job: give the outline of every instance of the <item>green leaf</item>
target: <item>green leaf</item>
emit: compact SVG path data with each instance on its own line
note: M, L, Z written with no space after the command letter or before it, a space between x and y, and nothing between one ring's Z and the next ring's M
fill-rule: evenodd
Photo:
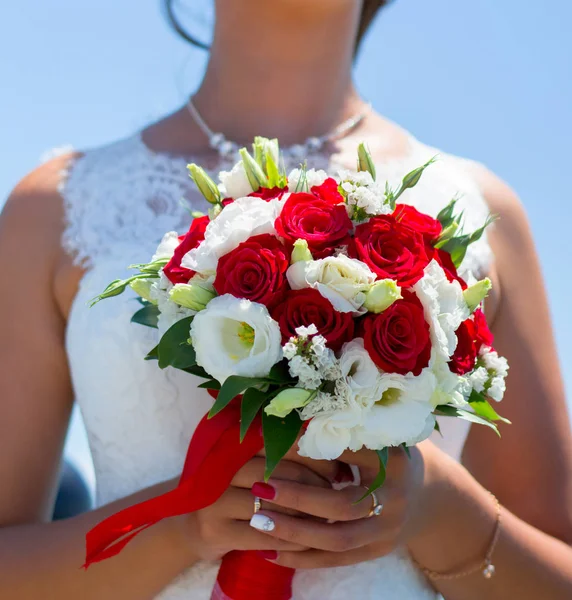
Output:
M490 421L476 414L448 405L439 405L436 410L436 414L446 416L459 418L474 423L487 426L493 430L500 438L500 434L496 425Z
M264 378L251 378L239 376L229 376L222 385L217 398L209 413L209 418L211 418L217 414L222 410L235 398L244 392L249 388L254 387L263 383L268 383L268 379Z
M280 362L275 364L271 369L269 373L268 378L277 383L288 383L294 380L290 375L288 368L288 363L285 359Z
M268 394L255 388L250 388L245 391L242 399L241 408L240 439L241 444L244 439L250 426L266 400L268 396Z
M512 424L509 420L499 415L483 395L473 390L469 399L469 403L476 414L490 421L501 421L507 424Z
M434 431L435 431L440 434L442 438L443 436L443 434L442 434L439 422L436 419L434 427Z
M362 501L377 490L382 487L385 481L386 477L386 472L389 456L389 449L388 447L376 451L379 459L379 470L377 475L375 479L364 495L357 501L354 503L356 504Z
M186 372L195 376L209 380L211 380L212 376L206 372L203 368L197 365L195 365L182 369Z
M140 273L123 280L118 279L113 281L105 288L103 292L94 298L89 303L89 307L92 307L100 301L112 297L122 294L132 281L139 279L153 279L158 278L158 274Z
M459 198L453 198L446 207L445 207L437 214L437 219L441 224L444 230L448 227L455 222L454 211Z
M190 332L190 326L194 317L192 316L183 319L174 324L163 336L160 341L158 346L159 366L162 370L169 366L179 369L186 369L192 367L196 364L196 358L195 351L192 345L188 343Z
M157 328L158 319L159 315L159 310L157 306L150 303L146 303L144 307L139 310L132 316L131 321L132 323L136 323L148 327Z
M145 356L145 360L158 360L159 356L158 355L158 345L157 345Z
M411 452L409 447L404 443L403 445L402 443L402 448L403 448L408 458L411 460Z
M291 448L295 442L302 428L303 422L296 411L294 411L284 418L279 418L262 413L262 422L264 442L266 457L265 482L271 477L272 473L280 461Z
M199 385L198 384L198 388L212 390L220 390L221 386L219 382L217 380L211 379Z

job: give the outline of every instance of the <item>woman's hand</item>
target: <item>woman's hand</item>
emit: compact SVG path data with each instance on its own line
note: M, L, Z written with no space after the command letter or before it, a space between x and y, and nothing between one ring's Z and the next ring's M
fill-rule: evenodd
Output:
M252 526L259 530L269 539L297 545L297 552L279 548L274 562L292 568L318 568L344 566L373 559L388 554L397 546L402 544L422 526L417 518L424 488L425 474L425 462L421 450L412 447L410 460L402 449L391 449L385 484L376 494L377 500L385 506L380 516L368 517L373 505L372 496L368 495L361 502L357 502L365 493L366 487L351 486L339 491L315 487L311 483L281 480L273 476L267 487L258 483L251 492L272 502L272 510L263 509L252 522ZM356 465L360 471L362 484L367 487L373 482L379 470L379 460L375 452L364 450L357 453L347 452L339 459L346 463ZM284 513L284 509L293 510L313 516L319 519L304 519Z
M262 480L264 475L265 459L261 457L254 457L235 476L230 486L217 502L202 510L183 517L186 529L190 520L191 528L189 538L192 552L195 560L214 560L233 550L284 551L292 553L307 549L307 545L300 543L267 536L249 526L249 522L254 512L254 500L251 489L256 482ZM311 490L324 491L331 488L331 483L335 478L336 463L321 463L317 469L312 470L305 464L283 460L274 472L274 482L289 482L293 485L299 485ZM302 516L292 507L281 507L277 506L273 508L277 513ZM317 474L316 470L321 471L321 475ZM303 522L302 518L296 520Z

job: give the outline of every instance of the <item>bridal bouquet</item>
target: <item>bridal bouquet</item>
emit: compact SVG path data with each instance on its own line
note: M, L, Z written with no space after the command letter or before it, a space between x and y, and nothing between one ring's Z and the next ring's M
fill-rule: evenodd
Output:
M179 487L170 493L128 509L104 521L88 534L86 565L116 554L139 531L163 518L198 510L218 500L239 468L264 447L267 477L295 443L301 456L335 461L345 450L371 449L379 455L379 474L370 491L383 485L390 446L409 447L424 440L438 427L436 416L455 417L494 428L501 418L488 400L502 400L508 364L496 351L481 305L491 286L490 280L464 281L457 272L468 247L481 237L490 220L475 232L464 232L454 199L434 218L398 201L405 191L413 189L433 160L406 175L397 189L378 183L371 156L362 144L358 150L358 169L332 175L302 167L286 174L281 164L278 141L256 138L252 154L242 148L240 162L216 184L198 165L189 165L190 176L212 207L207 215L195 215L187 234L166 233L150 263L135 265L136 273L130 279L113 281L95 301L118 295L129 286L139 295L142 306L131 320L160 330L160 341L146 358L158 361L159 368L175 367L205 380L198 387L210 390L214 404L193 435ZM224 559L217 584L218 597L239 599L236 582L250 576L260 598L289 598L293 572L246 553L233 553ZM272 589L263 595L256 580L266 570L276 570Z

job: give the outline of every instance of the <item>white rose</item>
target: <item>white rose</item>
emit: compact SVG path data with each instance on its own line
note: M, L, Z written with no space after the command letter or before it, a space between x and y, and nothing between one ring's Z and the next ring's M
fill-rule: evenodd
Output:
M371 407L375 402L381 398L382 392L382 376L379 370L364 347L364 342L362 338L356 338L342 347L341 355L339 359L339 364L342 376L346 383L353 398L361 405L365 407Z
M312 418L304 434L299 441L299 455L317 460L335 460L347 449L354 449L354 438L353 431L362 423L362 409L355 404L346 408L328 413L320 414Z
M165 234L162 239L155 253L152 258L151 262L162 259L168 259L172 258L175 250L179 244L178 233L172 231Z
M364 413L362 425L356 430L355 435L358 442L370 449L379 449L390 446L397 446L404 443L410 446L429 436L428 425L432 418L433 407L430 400L436 384L434 374L428 369L424 369L419 376L392 374L382 374L382 381L383 393L380 400Z
M376 276L365 263L342 254L314 261L298 262L290 266L287 272L287 278L292 289L313 288L318 290L333 306L338 312L351 312L360 314L364 313L365 292L375 280Z
M243 197L225 207L216 219L208 224L203 242L196 248L187 253L182 260L182 266L200 273L207 273L215 271L220 257L235 249L241 243L253 236L264 234L275 234L274 223L281 211L284 202L276 199L267 202L259 198L253 197Z
M300 180L303 175L303 171L300 169L294 169L288 176L288 187L290 192L310 190L313 186L321 186L328 177L328 175L325 171L310 169L306 171L305 176L307 188L304 185L304 190L301 189L300 184L301 186Z
M253 189L248 179L242 159L233 167L231 171L224 171L220 172L219 177L225 192L226 196L236 199L244 197L253 192Z
M424 308L425 317L430 327L432 345L440 357L447 360L453 355L458 343L456 332L462 322L470 316L470 312L463 295L463 291L458 281L449 282L443 268L433 259L425 269L424 276L412 287Z
M197 363L201 366L213 377L222 383L231 375L238 375L248 377L265 377L273 365L282 359L281 334L278 324L271 318L265 306L226 294L210 301L206 308L195 316L191 326L191 336L196 354Z

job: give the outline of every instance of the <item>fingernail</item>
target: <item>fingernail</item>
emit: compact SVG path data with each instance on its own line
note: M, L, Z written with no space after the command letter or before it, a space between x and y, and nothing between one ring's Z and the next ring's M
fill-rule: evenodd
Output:
M262 499L269 500L273 500L276 496L276 491L274 487L266 483L262 482L255 482L251 489L252 494Z
M263 551L257 551L257 555L261 558L268 560L276 560L278 557L278 552L273 550L265 550Z
M259 513L255 513L252 517L250 521L250 525L254 528L260 531L269 532L275 530L275 524L274 520L267 516Z

